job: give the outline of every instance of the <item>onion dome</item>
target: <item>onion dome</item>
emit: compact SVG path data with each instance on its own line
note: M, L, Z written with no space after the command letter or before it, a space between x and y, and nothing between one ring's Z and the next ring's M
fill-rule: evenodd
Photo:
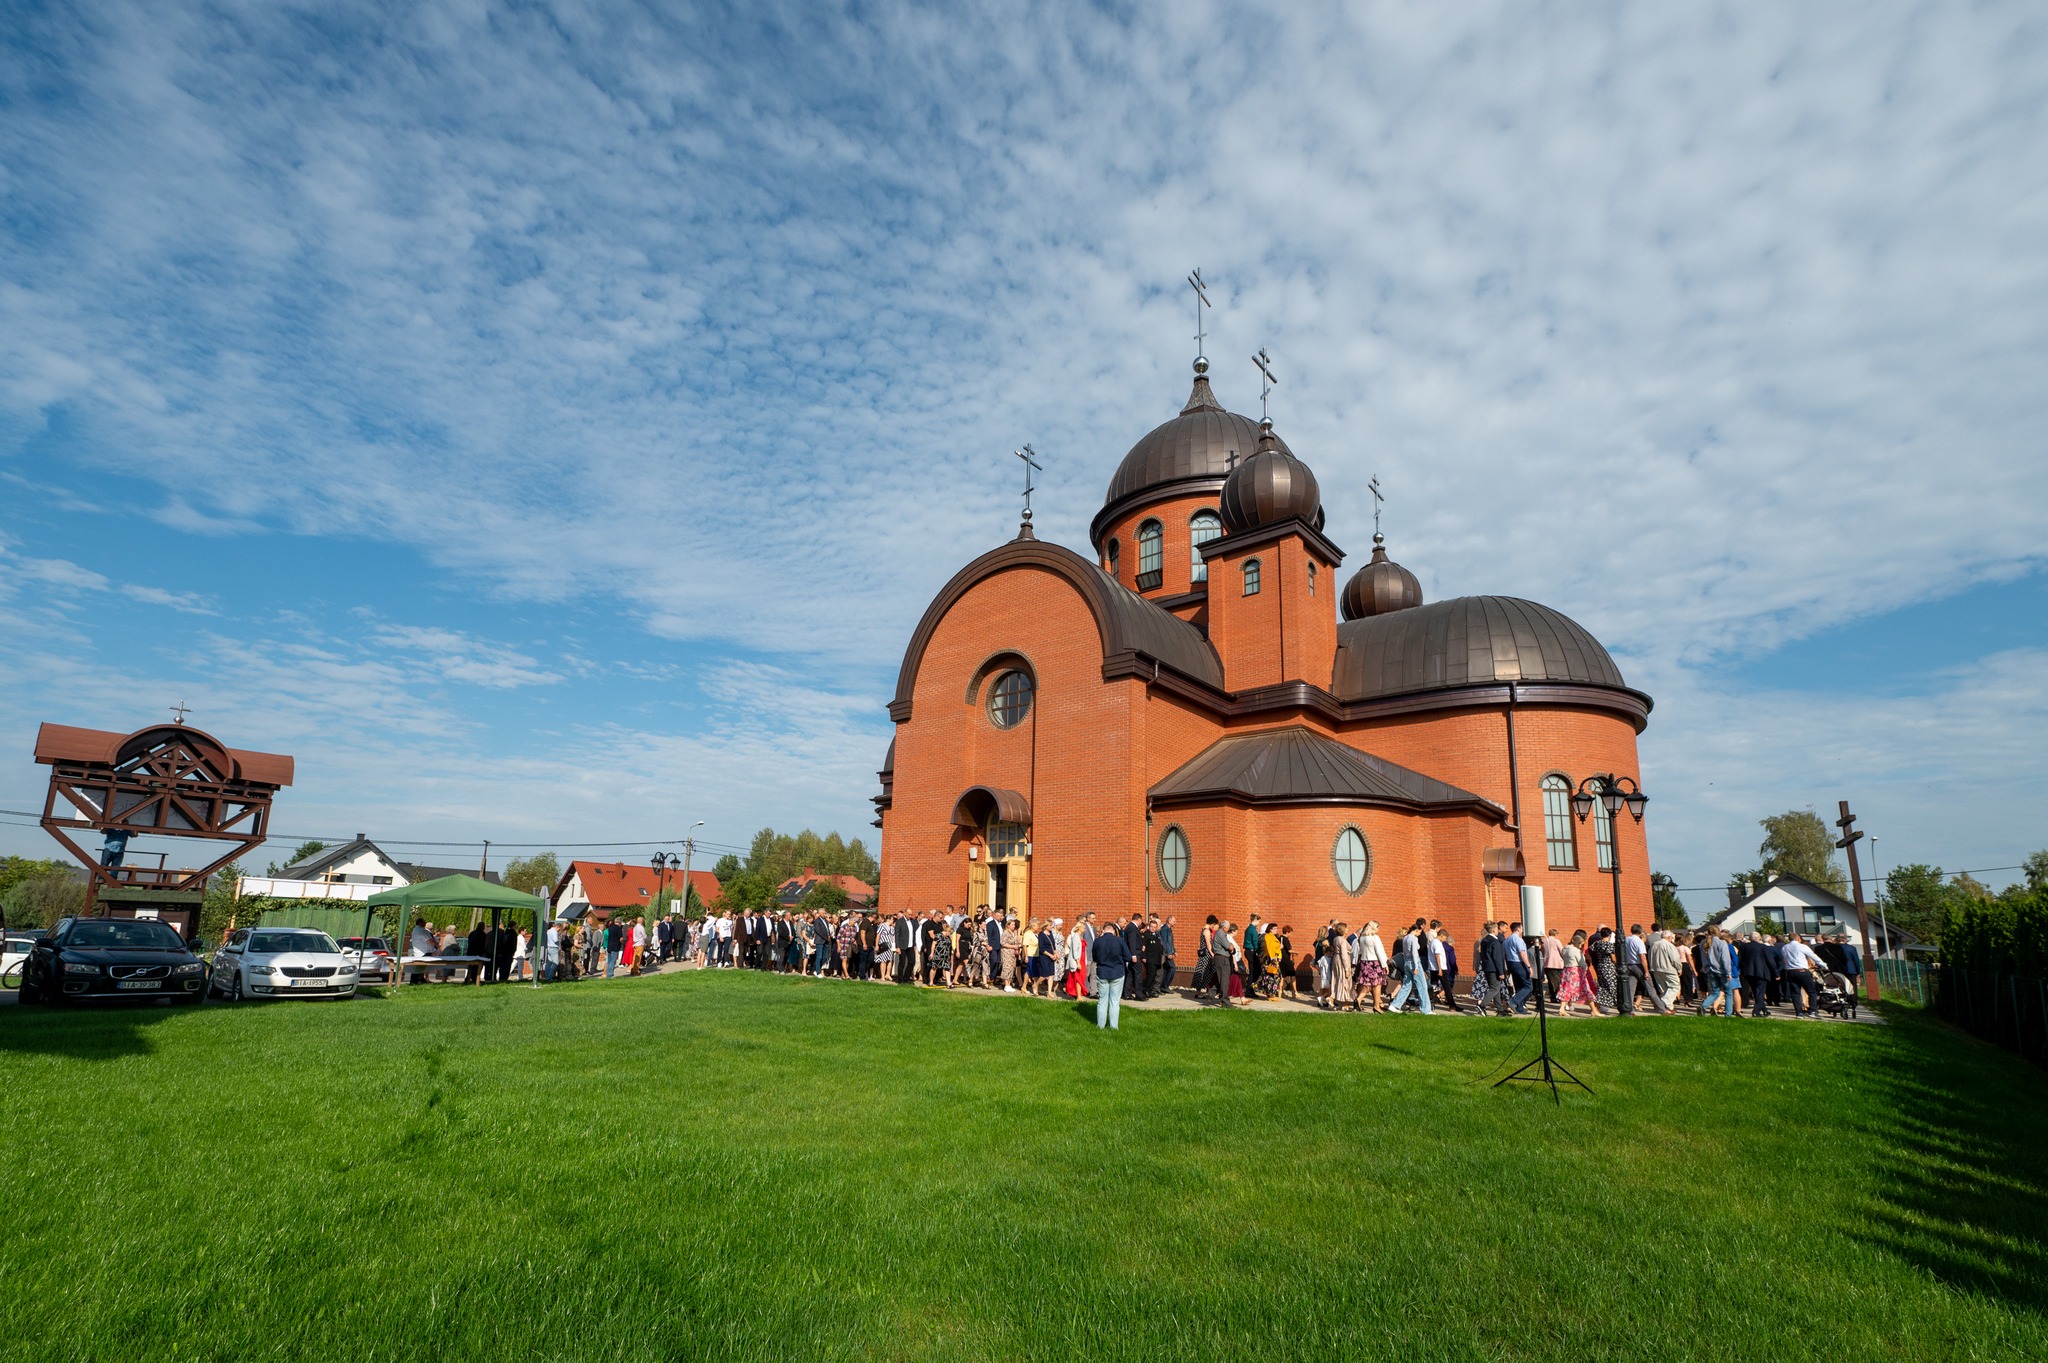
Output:
M1251 458L1240 463L1228 476L1221 491L1219 509L1227 532L1236 533L1294 518L1314 526L1320 523L1321 508L1319 484L1309 467L1281 446L1268 421L1261 423L1259 441Z
M1384 536L1376 532L1371 560L1352 576L1346 586L1341 599L1341 614L1347 622L1420 606L1423 602L1423 594L1417 577L1404 567L1391 561L1384 546Z
M1105 497L1105 508L1148 490L1189 480L1222 480L1230 473L1233 453L1240 461L1254 449L1260 438L1260 428L1248 418L1225 410L1214 396L1207 375L1208 361L1197 359L1191 395L1179 415L1151 430L1130 449L1113 476Z

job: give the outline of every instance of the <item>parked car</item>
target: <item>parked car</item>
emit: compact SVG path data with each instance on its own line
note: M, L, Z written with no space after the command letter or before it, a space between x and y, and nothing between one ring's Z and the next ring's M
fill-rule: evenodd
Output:
M20 1001L54 1004L92 999L150 999L170 1003L196 1002L201 996L208 969L171 926L153 919L64 918L33 944L20 993Z
M0 988L18 988L35 941L41 934L37 932L20 932L10 931L5 934L4 941L0 941Z
M235 930L214 958L209 991L229 999L293 997L353 997L359 976L353 954L344 954L335 940L323 931L306 928L260 928Z
M350 956L358 965L358 981L362 984L390 984L394 967L391 951L387 940L380 937L345 937L338 940L338 944L344 953Z

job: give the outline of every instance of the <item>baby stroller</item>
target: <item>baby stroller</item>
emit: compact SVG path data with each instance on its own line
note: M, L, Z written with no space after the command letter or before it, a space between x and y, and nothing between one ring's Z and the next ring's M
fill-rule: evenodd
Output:
M1817 989L1816 1011L1834 1018L1855 1018L1857 1009L1854 983L1840 972L1827 972L1820 977Z

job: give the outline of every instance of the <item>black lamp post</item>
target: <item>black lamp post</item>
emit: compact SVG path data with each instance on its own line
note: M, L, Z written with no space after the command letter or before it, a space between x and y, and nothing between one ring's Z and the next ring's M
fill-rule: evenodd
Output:
M1619 839L1615 821L1624 803L1635 821L1640 825L1648 798L1632 778L1610 774L1587 776L1571 799L1577 818L1583 823L1592 815L1596 798L1608 815L1609 838L1615 920L1616 1005L1622 1015L1632 1015L1634 1011L1630 988L1625 984L1626 962L1625 948L1626 932L1622 903Z
M646 925L648 943L647 950L652 950L654 945L664 876L686 865L685 859L674 853L657 852L649 859L656 873L656 884ZM635 968L637 973L648 973L644 967L641 954L635 954ZM687 881L684 892L687 901Z

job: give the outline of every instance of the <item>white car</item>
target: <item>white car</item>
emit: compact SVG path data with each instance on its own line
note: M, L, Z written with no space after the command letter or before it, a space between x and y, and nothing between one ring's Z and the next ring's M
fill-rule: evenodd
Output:
M234 1002L249 998L353 998L359 980L354 953L344 953L332 937L316 929L283 927L261 928L236 930L214 957L209 991Z
M28 957L40 932L34 933L23 933L10 930L4 935L4 943L0 943L0 988L17 988Z

